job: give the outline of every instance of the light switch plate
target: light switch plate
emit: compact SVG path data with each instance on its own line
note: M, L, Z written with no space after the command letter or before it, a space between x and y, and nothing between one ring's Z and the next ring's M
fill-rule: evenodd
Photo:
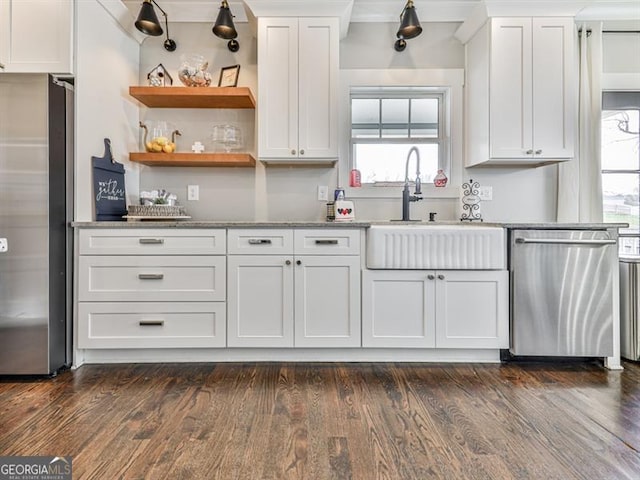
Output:
M0 253L7 252L8 250L8 242L7 238L0 238Z
M492 187L490 186L480 186L478 189L478 195L481 201L491 201L492 199Z
M317 196L318 201L328 201L328 186L320 186L319 184L318 189L318 198Z

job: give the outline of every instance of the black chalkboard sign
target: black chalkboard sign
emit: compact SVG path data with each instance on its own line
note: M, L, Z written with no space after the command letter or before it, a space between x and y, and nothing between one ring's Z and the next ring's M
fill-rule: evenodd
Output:
M124 166L114 161L111 150L110 139L104 138L105 150L104 157L92 157L93 174L94 197L96 216L96 221L124 221L123 216L127 214L125 195Z

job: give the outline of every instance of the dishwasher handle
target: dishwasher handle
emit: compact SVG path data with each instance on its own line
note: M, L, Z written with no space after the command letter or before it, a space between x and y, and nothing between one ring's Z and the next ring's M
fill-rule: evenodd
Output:
M568 239L546 238L525 238L519 237L515 239L515 243L522 244L551 244L574 245L592 245L596 246L611 245L616 245L616 240L610 239L593 240L585 239Z

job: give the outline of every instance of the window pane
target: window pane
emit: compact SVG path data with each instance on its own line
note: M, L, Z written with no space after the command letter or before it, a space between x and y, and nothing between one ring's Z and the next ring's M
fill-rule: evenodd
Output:
M352 99L352 123L361 124L378 124L380 120L379 115L379 99Z
M355 144L354 149L354 165L361 173L361 183L392 182L405 182L405 169L407 154L412 145L402 144ZM420 164L421 180L426 183L431 183L438 170L438 144L417 145L420 153ZM415 180L416 164L416 157L413 153L409 165L409 177L411 181Z
M640 174L609 174L605 173L602 175L603 191L604 222L621 222L630 224L629 229L620 229L621 233L639 232L639 200L640 178Z
M381 99L382 105L382 137L387 138L408 138L409 104L409 99Z
M382 99L382 120L383 124L394 123L408 124L409 99Z
M627 110L621 111L603 111L602 118L602 166L603 170L612 170L617 169L632 170L636 170L640 169L639 133L639 126L640 110Z
M434 98L429 98L425 99L411 99L411 138L433 138L438 137L438 99Z

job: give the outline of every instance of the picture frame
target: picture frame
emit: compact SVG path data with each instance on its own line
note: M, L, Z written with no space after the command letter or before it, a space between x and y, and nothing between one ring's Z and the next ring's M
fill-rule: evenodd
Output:
M221 68L218 85L218 87L235 87L237 86L240 68L240 65L234 65Z

